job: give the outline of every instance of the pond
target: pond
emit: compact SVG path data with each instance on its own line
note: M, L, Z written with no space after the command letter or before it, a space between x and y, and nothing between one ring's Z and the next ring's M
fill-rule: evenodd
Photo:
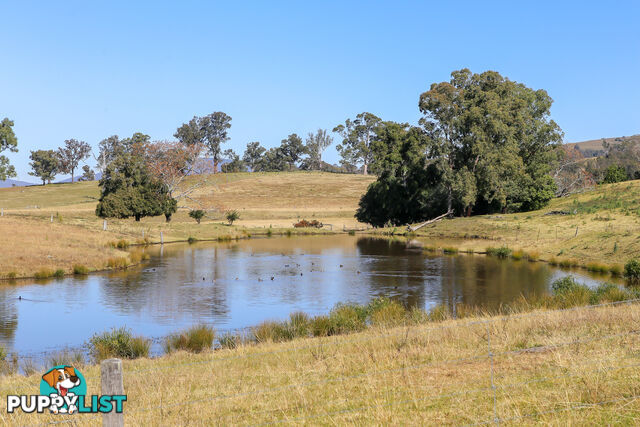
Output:
M125 325L136 334L158 338L200 322L214 325L217 330L227 330L256 325L265 319L283 319L291 312L300 310L313 315L327 312L338 302L365 303L378 296L392 297L407 305L428 308L437 304L461 303L488 307L511 301L520 296L548 292L552 281L569 273L538 262L501 260L480 255L438 256L407 248L406 241L339 235L335 236L283 237L187 245L169 245L147 248L152 257L144 266L123 271L35 283L0 284L0 340L8 349L22 355L33 355L82 346L94 333ZM582 282L592 286L604 280L583 272L575 273Z

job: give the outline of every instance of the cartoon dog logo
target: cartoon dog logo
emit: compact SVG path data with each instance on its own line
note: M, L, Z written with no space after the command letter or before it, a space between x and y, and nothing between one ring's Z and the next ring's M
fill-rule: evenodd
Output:
M76 373L75 368L71 366L60 366L50 370L42 376L42 380L46 382L49 386L57 391L57 396L64 398L69 392L69 390L79 386L82 382L80 377ZM62 413L72 414L77 411L77 406L74 404L70 404L68 408L64 406L59 407L53 404L50 408L51 412L55 414ZM50 397L56 397L56 393L51 393Z

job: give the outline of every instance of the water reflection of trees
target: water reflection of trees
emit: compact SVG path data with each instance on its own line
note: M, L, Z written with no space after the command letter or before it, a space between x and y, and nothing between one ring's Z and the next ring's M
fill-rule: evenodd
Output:
M360 264L374 296L391 296L410 306L427 307L441 303L451 306L455 303L462 303L475 306L494 306L514 300L521 295L542 294L546 292L552 273L546 265L521 261L509 261L471 255L449 256L426 256L419 250L407 249L406 242L402 240L363 238L357 241L358 252L367 261Z
M13 341L18 324L18 317L15 298L9 293L2 291L0 299L0 340L9 343Z

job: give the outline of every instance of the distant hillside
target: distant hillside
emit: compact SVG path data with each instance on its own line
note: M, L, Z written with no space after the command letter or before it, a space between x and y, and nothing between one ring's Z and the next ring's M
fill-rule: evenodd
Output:
M604 154L603 141L604 140L613 145L619 144L624 141L632 141L640 143L640 134L635 134L637 135L597 139L565 144L568 146L574 146L586 157L596 157Z
M35 184L23 181L16 180L10 179L8 179L4 181L0 180L0 188L21 187L25 186L36 185Z

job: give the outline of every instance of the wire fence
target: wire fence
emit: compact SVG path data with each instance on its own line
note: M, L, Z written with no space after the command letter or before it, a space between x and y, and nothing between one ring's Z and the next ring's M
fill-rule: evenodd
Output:
M161 365L151 368L139 368L136 362L125 362L123 371L125 392L140 386L162 387L163 379L186 370L204 376L215 374L216 387L196 387L178 399L163 401L146 405L134 404L131 395L124 416L140 422L147 414L183 412L194 406L210 408L205 423L258 425L366 422L381 422L375 417L408 414L427 416L433 412L438 416L423 423L470 425L513 423L520 421L632 402L640 397L640 376L634 377L640 366L640 298L581 307L507 315L438 325L402 327L388 330L369 331L364 335L315 338L298 345L290 343L267 350L252 346L215 352L187 362L176 363L172 359L156 361ZM560 329L551 342L514 342L514 328L525 328L520 333L539 340L552 325L555 329L567 322L566 333ZM591 396L586 396L579 389L586 376L606 379L612 386ZM321 365L312 355L322 351L331 353L330 358L342 357L342 368L312 369ZM218 384L230 368L238 365L249 372L242 383ZM309 369L271 376L270 370L292 359ZM548 393L548 398L537 398L535 406L517 402L519 394L526 396L537 391ZM630 308L616 317L600 319L605 308L628 304ZM50 416L50 423L75 423L79 419ZM602 350L616 347L624 350L623 357ZM392 356L379 363L374 359L388 354ZM569 311L581 311L580 315L567 317ZM454 349L461 357L449 357ZM369 351L372 362L364 364ZM242 391L229 392L240 384ZM640 416L640 407L630 416Z

